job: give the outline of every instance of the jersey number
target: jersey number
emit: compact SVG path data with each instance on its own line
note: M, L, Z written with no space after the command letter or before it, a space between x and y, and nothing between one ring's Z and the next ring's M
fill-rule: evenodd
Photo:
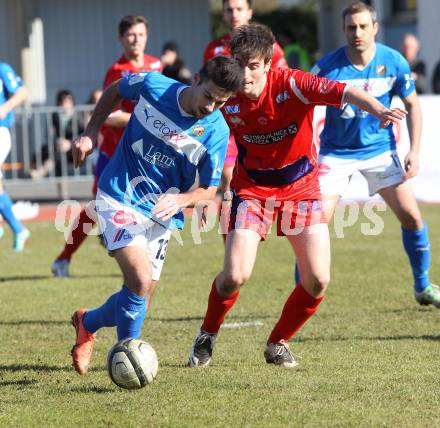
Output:
M159 248L155 257L158 260L164 260L166 253L167 249L168 241L167 239L161 239L157 242L159 243Z

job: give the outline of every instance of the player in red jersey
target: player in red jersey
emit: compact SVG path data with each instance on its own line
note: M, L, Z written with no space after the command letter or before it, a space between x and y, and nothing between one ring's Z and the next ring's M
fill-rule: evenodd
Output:
M269 336L264 353L266 362L288 368L298 365L289 349L288 342L317 309L329 282L330 272L330 248L328 228L321 207L316 150L312 136L313 106L322 104L339 107L346 103L352 103L369 112L379 119L383 127L406 116L406 112L399 109L388 109L365 92L303 71L291 69L270 70L274 37L267 27L257 24L238 27L233 33L231 43L232 54L245 66L244 86L237 96L230 99L223 108L224 116L236 138L239 153L231 184L233 199L227 239L223 271L219 273L213 282L205 318L189 355L189 365L195 367L209 365L215 339L226 315L238 298L240 288L249 278L253 269L259 242L263 240L277 216L277 234L286 236L297 257L301 279L287 299L279 319Z
M128 74L144 71L162 71L162 64L158 58L144 53L148 37L148 24L145 17L128 15L121 19L118 29L119 40L123 48L123 53L119 60L108 69L104 81L104 89L114 82ZM133 103L124 100L119 107L112 113L101 130L102 138L102 143L99 148L92 191L95 196L99 177L115 150L133 110ZM73 224L77 225L72 231L72 243L66 243L63 249L54 262L51 269L55 277L69 277L69 265L73 254L83 242L91 228L95 223L95 219L90 217L84 208L78 218Z
M249 24L253 14L252 5L252 0L223 0L223 19L228 28L232 31L240 26ZM229 192L233 169L237 156L237 146L232 133L231 133L223 169L220 190L223 199L229 200L230 196ZM216 56L231 56L230 42L232 33L228 33L223 36L209 43L205 50L203 59L205 63L212 58ZM287 68L288 66L283 50L278 43L274 40L273 49L273 57L271 63L271 68ZM225 240L227 230L223 230Z

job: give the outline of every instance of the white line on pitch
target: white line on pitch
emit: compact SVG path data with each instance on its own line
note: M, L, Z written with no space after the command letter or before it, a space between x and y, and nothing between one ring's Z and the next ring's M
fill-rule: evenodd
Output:
M237 328L237 329L245 327L250 327L259 326L263 325L263 322L258 320L257 321L247 322L241 322L227 323L223 324L222 328L229 328L233 329Z

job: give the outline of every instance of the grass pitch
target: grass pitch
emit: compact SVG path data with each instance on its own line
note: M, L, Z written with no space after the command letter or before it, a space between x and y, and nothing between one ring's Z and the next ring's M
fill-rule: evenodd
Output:
M215 231L202 236L203 245L194 245L188 230L184 234L184 246L171 242L160 284L141 336L153 345L159 356L159 372L155 383L139 391L124 391L112 384L106 372L106 354L115 341L115 333L112 329L100 330L90 374L80 378L72 369L69 353L75 333L69 323L70 314L77 308L97 306L120 287L121 277L114 260L110 259L94 237L89 237L74 259L69 280L53 279L49 268L62 243L63 236L49 223L31 224L32 238L23 254L12 254L8 234L1 240L0 267L0 328L2 343L0 351L0 426L8 426L211 427L435 427L439 425L440 370L438 360L440 348L439 309L417 306L413 298L411 274L401 243L400 227L389 211L381 214L385 221L385 231L378 236L362 236L360 221L344 231L345 239L332 239L333 258L332 283L319 311L290 344L300 363L299 369L290 371L267 365L263 357L264 343L292 287L293 255L286 240L272 236L260 248L254 273L226 321L231 326L221 329L210 368L196 370L185 367L188 352L204 314L212 279L222 266L223 244ZM430 228L433 282L440 282L440 207L427 205L422 210Z

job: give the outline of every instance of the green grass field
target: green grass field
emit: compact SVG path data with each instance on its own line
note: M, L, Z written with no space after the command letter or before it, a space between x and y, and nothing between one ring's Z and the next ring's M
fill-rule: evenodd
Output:
M188 352L205 310L212 279L222 266L223 244L214 231L203 236L203 245L194 245L187 230L184 235L184 247L172 241L159 287L141 337L153 345L159 356L159 372L155 383L139 391L123 391L112 384L106 372L106 354L115 341L115 331L108 329L100 331L90 374L80 378L71 368L70 351L75 333L69 322L71 312L83 306L94 307L119 288L121 281L118 267L92 236L80 250L71 267L72 279L52 279L50 265L61 245L63 237L50 223L31 223L32 238L23 254L14 254L10 248L11 235L7 234L1 242L0 313L0 426L207 427L440 427L440 370L437 358L440 353L440 311L434 308L417 306L413 297L411 275L401 244L399 224L388 212L384 214L385 230L380 236L362 236L359 222L345 231L345 239L333 239L332 283L320 309L290 345L300 364L298 370L287 370L267 365L263 357L264 343L292 287L293 256L286 240L272 236L260 248L255 271L227 319L227 323L254 323L243 328L223 328L219 335L210 368L196 370L185 367ZM429 225L433 253L432 279L440 282L440 206L424 206L423 213Z

